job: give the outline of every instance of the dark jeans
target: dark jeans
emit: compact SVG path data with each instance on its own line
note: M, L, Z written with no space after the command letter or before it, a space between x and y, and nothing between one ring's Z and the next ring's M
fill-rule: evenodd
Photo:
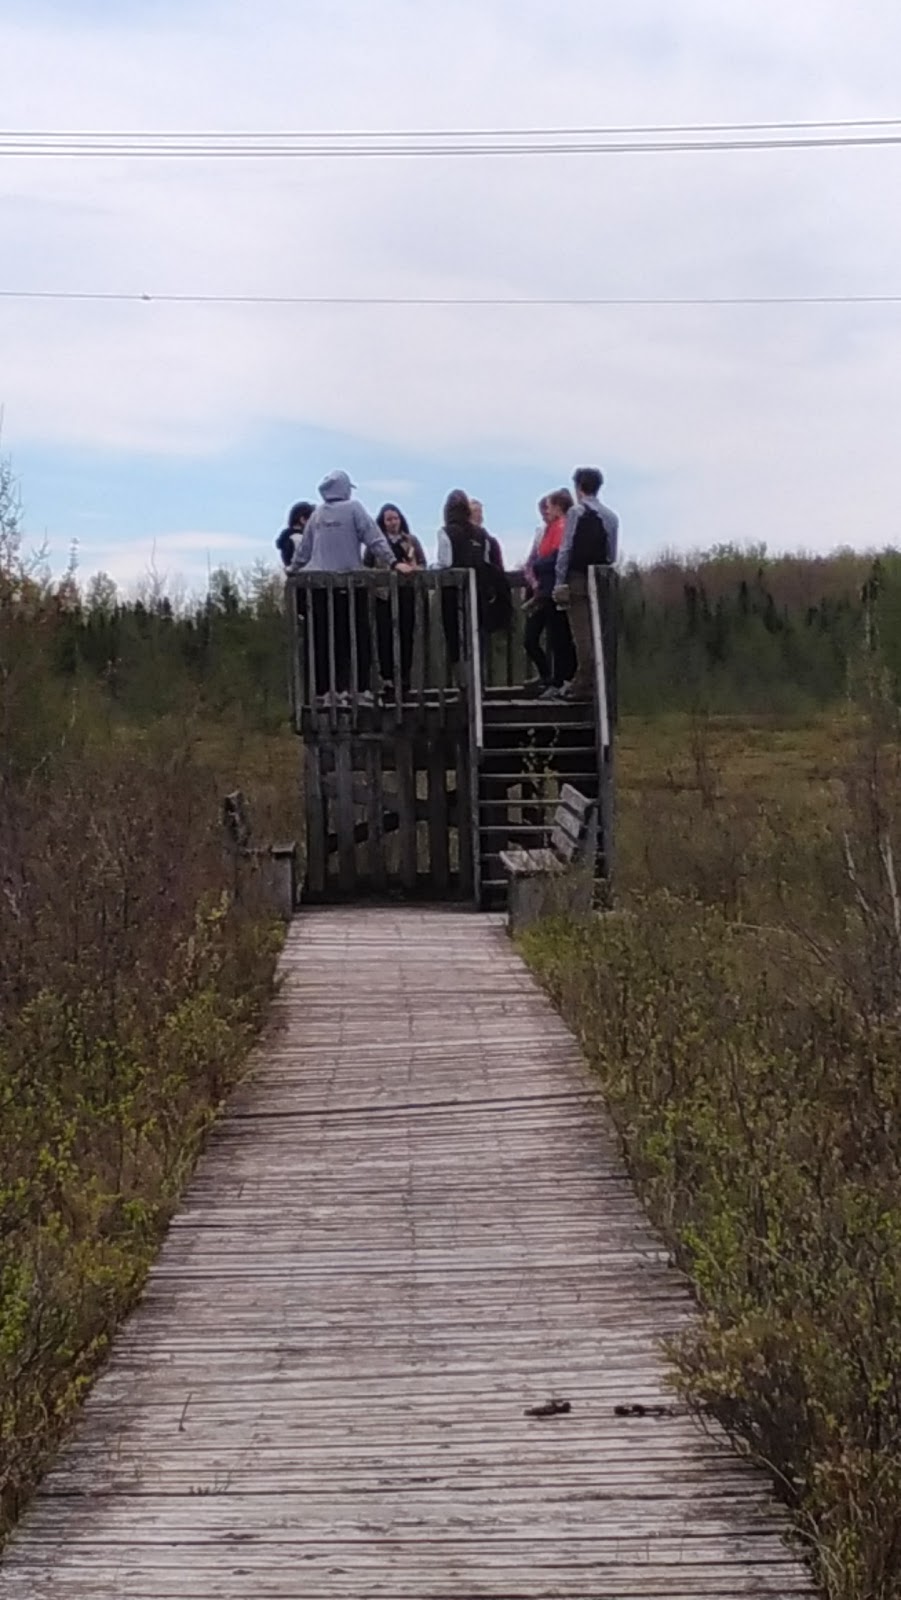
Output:
M405 587L398 587L398 628L400 640L400 662L402 686L406 688L410 682L414 646L415 602L413 590ZM376 602L376 623L380 671L382 679L393 684L395 680L395 662L391 602L379 598Z
M569 621L565 613L559 610L550 596L541 598L527 617L524 633L524 648L529 659L534 665L539 676L545 683L560 686L571 678L575 671L575 652ZM541 641L546 634L547 651Z
M310 697L328 693L332 687L329 642L329 618L328 591L314 588L311 592L316 684L310 686ZM347 590L334 590L334 632L335 692L347 692L351 685L352 654L351 649L351 615L350 598ZM357 653L357 692L369 690L371 686L371 645L368 622L366 593L358 590L354 596L354 625Z

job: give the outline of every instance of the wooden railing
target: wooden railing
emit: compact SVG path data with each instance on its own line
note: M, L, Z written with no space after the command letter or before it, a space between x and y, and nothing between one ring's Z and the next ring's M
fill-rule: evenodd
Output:
M398 724L403 720L404 706L442 705L479 682L472 665L479 652L473 574L462 570L426 571L407 576L386 572L362 570L348 574L302 573L288 580L287 600L292 629L292 693L295 722L299 729L304 712L325 713L336 726L338 713L349 711L355 727L361 709L374 701L392 703Z
M293 626L293 697L296 720L304 709L357 711L361 695L380 696L387 681L401 720L400 703L439 703L469 686L471 663L476 662L474 681L491 690L520 687L533 672L524 652L524 583L520 573L510 574L514 610L509 628L497 634L478 635L474 572L457 569L418 572L409 576L362 570L348 574L302 573L288 581L289 610ZM595 586L604 646L610 722L616 722L616 573L612 567L595 568Z

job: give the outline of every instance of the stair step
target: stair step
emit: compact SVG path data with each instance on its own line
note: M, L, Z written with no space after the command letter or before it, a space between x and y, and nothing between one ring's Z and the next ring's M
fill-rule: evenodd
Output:
M485 719L485 731L495 731L506 729L518 731L531 728L552 732L562 729L568 731L574 727L593 729L595 725L592 718L581 715L574 715L563 719L536 717L526 714L517 718L512 718L506 713L506 708L503 717Z
M566 726L577 720L593 724L593 718L590 706L583 702L547 702L524 700L483 706L483 718L487 726L493 726L503 721L515 725L526 723L555 726Z
M583 756L594 748L592 743L575 744L551 744L539 747L535 746L531 747L539 755L572 755ZM505 755L521 757L531 748L521 744L516 746L506 745L485 745L482 750L482 758L489 757L494 758Z
M547 838L551 830L550 824L526 824L503 823L490 825L479 825L479 838L489 835L499 834L508 839L517 836L525 835L531 838Z
M594 798L590 785L596 788L598 781L597 770L587 773L578 771L561 773L550 770L546 775L551 778L560 777L573 786L580 789L587 798ZM545 773L530 773L520 770L516 772L483 772L482 777L492 784L520 785L524 782L538 781L544 777ZM519 796L510 801L497 801L502 804L525 804L532 803L527 799L520 800ZM479 803L485 804L493 802L486 798Z
M484 737L487 747L492 747L500 740L506 740L513 746L521 749L526 743L542 748L552 748L562 741L583 742L594 741L596 734L593 724L586 722L571 723L556 725L524 722L520 724L485 724Z
M488 799L480 799L479 803L480 809L544 809L555 810L560 804L559 795L551 797L545 796L524 797L512 796L501 799L494 798Z

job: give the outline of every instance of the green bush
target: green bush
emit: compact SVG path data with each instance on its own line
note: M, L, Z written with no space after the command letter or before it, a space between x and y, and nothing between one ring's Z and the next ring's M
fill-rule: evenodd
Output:
M892 843L883 791L865 786L876 811L855 809L843 832L797 832L797 857L824 870L818 879L744 871L727 894L708 871L711 852L732 870L732 803L708 813L694 846L705 897L653 888L626 896L624 909L582 925L549 924L528 934L524 952L579 1035L598 1074L648 1210L696 1287L702 1318L674 1350L683 1391L766 1464L795 1514L830 1600L896 1600L901 1593L901 977ZM746 865L764 860L760 829L787 861L790 841L771 819L743 839Z

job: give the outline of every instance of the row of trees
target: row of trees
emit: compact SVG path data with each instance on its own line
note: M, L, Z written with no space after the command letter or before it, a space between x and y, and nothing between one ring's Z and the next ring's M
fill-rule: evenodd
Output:
M847 692L852 665L864 648L878 645L890 666L901 676L901 556L767 557L764 551L726 551L626 568L620 587L620 673L623 710L644 713L702 708L715 712L800 713L836 702ZM142 720L200 704L213 716L239 715L268 730L283 722L287 704L287 643L280 578L262 568L248 574L214 573L204 599L178 605L156 587L136 601L120 602L109 578L94 578L82 593L73 582L43 590L44 622L52 671L57 680L102 697L113 712Z

